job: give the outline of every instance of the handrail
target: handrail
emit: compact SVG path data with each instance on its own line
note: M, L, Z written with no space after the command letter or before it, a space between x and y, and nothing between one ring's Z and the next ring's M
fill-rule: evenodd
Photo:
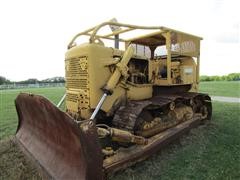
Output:
M79 33L73 37L73 38L70 42L68 46L68 50L69 49L71 48L73 43L79 36L84 35L90 36L89 42L92 43L98 38L102 38L114 40L114 38L112 38L109 36L116 35L126 32L138 29L152 30L157 29L162 29L165 27L161 26L143 26L133 25L121 23L108 21L100 24L94 27L88 29L84 31ZM101 35L97 35L97 32L103 27L107 25L112 25L116 26L129 28L130 29L121 30L117 32L102 36ZM123 39L121 39L121 41L126 41ZM89 32L93 31L92 32L92 33Z
M103 27L107 25L113 25L117 26L122 27L132 28L132 30L139 29L147 29L145 30L153 29L151 30L157 29L161 29L162 27L163 26L157 27L159 26L142 26L132 25L120 23L114 22L108 21L110 22L105 22L95 27L90 38L90 42L93 43L95 39L95 37L98 31L99 30ZM122 33L120 32L118 33L116 34L118 34Z
M88 29L75 35L68 45L68 49L70 49L77 38L82 35L90 36L89 42L92 43L94 43L96 39L102 38L107 39L114 40L114 37L110 37L112 36L121 34L127 32L132 31L137 29L148 30L160 30L164 32L165 31L170 31L187 35L191 36L198 39L202 40L202 38L191 34L176 30L162 26L143 26L133 25L115 22L109 21L108 22L104 22L94 27ZM97 34L100 29L106 25L110 25L122 27L128 28L126 29L121 29L106 35L99 35ZM119 39L119 41L125 42L128 40L123 39Z

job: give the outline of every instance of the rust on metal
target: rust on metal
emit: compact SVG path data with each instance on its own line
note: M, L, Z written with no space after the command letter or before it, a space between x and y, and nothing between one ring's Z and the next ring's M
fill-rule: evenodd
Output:
M133 145L127 148L121 147L115 151L111 148L102 149L99 143L97 129L94 122L89 120L82 121L79 125L70 116L60 110L45 98L37 95L32 95L21 93L17 98L15 102L19 119L19 123L16 135L17 141L23 151L32 158L39 167L40 171L44 173L44 177L51 179L101 179L105 179L109 173L113 173L145 159L171 142L202 122L205 118L210 120L211 112L211 100L209 96L196 93L189 93L178 95L172 95L167 97L163 95L157 99L153 99L139 102L133 102L128 104L128 108L122 110L122 115L117 112L118 118L124 118L126 124L128 118L124 116L130 111L129 118L133 120L138 117L143 108L152 104L156 105L157 100L161 100L161 106L165 106L178 100L185 101L189 101L198 96L206 103L205 111L208 111L207 118L201 115L201 113L197 113L191 118L177 125L146 139L148 143L138 143L144 145ZM103 160L104 155L108 157ZM190 102L193 103L200 103L198 102Z
M136 145L129 148L122 148L118 150L115 155L112 156L104 160L103 166L106 174L113 173L121 169L125 168L145 159L162 148L167 145L174 140L178 138L183 134L200 124L201 120L201 118L194 118L194 119L184 122L176 126L154 136L150 138L148 138L148 144L146 145Z
M202 101L209 101L204 103L208 106L207 107L209 112L209 115L207 119L211 119L211 114L212 110L211 103L211 99L208 95L204 94L189 92L186 93L165 94L163 94L159 95L151 98L151 99L140 101L129 101L127 105L122 107L116 112L114 117L113 120L113 124L115 127L119 127L123 129L128 131L133 132L135 127L134 127L137 121L138 117L140 117L142 112L150 107L154 107L154 108L158 107L161 108L165 107L170 109L173 102L175 104L179 102L188 102L192 99L197 98L198 96L204 100ZM164 129L164 126L162 130L169 128L177 124L167 125Z
M19 119L19 123L16 135L17 141L31 156L48 177L52 179L98 179L103 179L102 166L103 162L101 150L98 140L96 128L95 124L91 121L84 121L79 128L79 124L75 123L73 119L65 113L61 111L48 100L40 96L21 93L15 100L16 107Z

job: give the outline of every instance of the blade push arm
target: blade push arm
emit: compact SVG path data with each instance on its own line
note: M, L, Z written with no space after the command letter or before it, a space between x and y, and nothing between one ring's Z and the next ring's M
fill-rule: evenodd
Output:
M90 120L93 120L96 116L101 107L105 100L107 96L112 94L113 92L113 90L117 85L121 77L127 77L127 73L128 69L127 65L132 56L134 52L134 48L131 46L129 46L125 52L123 56L121 61L120 62L116 64L116 68L117 67L112 75L109 79L107 83L103 88L104 93L96 107L93 113L90 118Z

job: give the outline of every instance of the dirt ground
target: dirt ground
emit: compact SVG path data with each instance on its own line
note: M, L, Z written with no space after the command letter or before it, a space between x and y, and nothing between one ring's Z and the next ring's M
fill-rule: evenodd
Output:
M1 179L8 180L21 180L32 179L36 180L41 179L41 178L36 170L31 164L24 156L18 147L14 142L14 138L12 137L7 139L0 141L0 175ZM15 162L13 164L12 160L13 161Z

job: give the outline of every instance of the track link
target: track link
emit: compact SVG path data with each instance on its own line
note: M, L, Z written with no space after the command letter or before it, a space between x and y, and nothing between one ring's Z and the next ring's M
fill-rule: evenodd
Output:
M211 98L206 94L197 93L189 92L184 92L186 93L170 94L163 94L159 96L154 97L150 99L142 101L128 101L127 105L125 106L121 106L115 115L112 122L114 127L115 127L129 131L134 133L134 129L139 117L143 116L142 115L141 113L145 110L160 109L168 111L170 111L172 105L178 104L180 103L192 107L194 112L196 113L196 112L200 111L200 107L204 105L207 107L208 115L206 119L210 119L211 117L212 110L211 103ZM144 117L142 118L146 118L148 117Z

